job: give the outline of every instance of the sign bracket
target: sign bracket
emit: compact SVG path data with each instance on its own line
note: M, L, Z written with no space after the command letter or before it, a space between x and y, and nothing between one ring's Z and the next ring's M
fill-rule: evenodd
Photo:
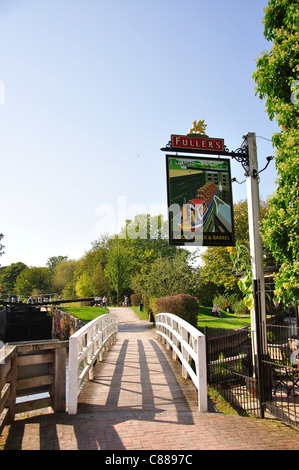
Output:
M223 150L216 150L202 149L177 147L173 147L171 139L167 144L166 147L160 149L161 151L172 152L177 152L194 153L206 155L218 155L227 156L236 159L242 166L245 172L244 174L246 177L249 176L249 153L248 149L247 136L243 136L243 141L240 147L234 151L230 151L225 144Z

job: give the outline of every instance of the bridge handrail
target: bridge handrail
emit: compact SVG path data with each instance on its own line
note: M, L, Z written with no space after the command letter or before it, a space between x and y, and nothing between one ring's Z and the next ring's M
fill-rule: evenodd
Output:
M118 331L118 325L117 316L110 314L105 314L96 318L74 333L69 339L69 375L68 414L77 414L77 400L80 387L87 375L89 380L92 380L93 366L97 360L102 360L102 353L107 350L115 339ZM83 369L80 373L80 366L83 362Z
M185 378L190 377L197 389L198 393L198 407L200 412L204 412L208 411L207 387L207 377L206 354L205 336L201 332L184 320L174 314L168 313L160 313L156 315L156 334L162 337L162 341L167 342L167 347L172 349L172 356L175 360L179 359L182 365L182 376ZM192 359L194 361L195 371L191 366Z

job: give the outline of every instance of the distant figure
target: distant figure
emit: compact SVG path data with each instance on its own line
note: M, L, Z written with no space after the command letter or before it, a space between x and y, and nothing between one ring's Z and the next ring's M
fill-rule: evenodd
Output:
M220 306L216 305L214 307L213 305L212 313L216 315L214 316L221 317L221 312L219 311L219 307Z
M106 296L103 297L102 305L104 306L108 306L108 300Z
M95 297L94 301L95 299L94 307L101 307L102 305L102 298L101 296L99 297Z

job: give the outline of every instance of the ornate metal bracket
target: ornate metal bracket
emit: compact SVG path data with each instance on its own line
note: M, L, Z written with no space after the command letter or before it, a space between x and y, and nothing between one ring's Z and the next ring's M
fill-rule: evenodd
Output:
M249 176L249 158L247 138L246 136L243 136L243 141L240 147L234 151L230 151L224 144L224 150L219 152L204 150L194 150L188 149L184 150L175 148L172 147L172 141L170 140L167 144L165 148L161 148L162 151L169 151L173 152L184 151L188 153L213 154L215 156L223 155L224 156L229 156L235 159L240 162L242 166L245 171L245 177Z
M243 136L243 141L240 147L233 152L229 151L225 145L225 151L224 155L228 155L237 160L242 166L245 171L244 175L247 177L248 175L249 177L249 156L247 138L246 136Z

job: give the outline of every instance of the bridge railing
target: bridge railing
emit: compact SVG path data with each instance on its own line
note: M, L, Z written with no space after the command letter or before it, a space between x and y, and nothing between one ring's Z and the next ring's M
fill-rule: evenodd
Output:
M85 379L91 380L93 377L93 367L96 361L101 361L103 352L109 349L110 345L115 341L118 330L118 326L117 317L111 314L104 314L90 322L73 334L69 339L69 378L68 401L68 414L77 414L77 400L81 385Z
M156 315L156 333L168 349L172 349L172 356L174 360L179 359L182 365L182 376L185 378L190 377L197 389L198 393L198 407L200 412L208 412L207 385L206 350L205 337L200 331L176 315L168 313L161 313Z
M68 341L39 340L41 341L21 342L10 345L0 346L0 434L6 424L13 422L16 414L29 412L29 411L52 407L54 412L65 412L66 408L66 352L68 345Z

